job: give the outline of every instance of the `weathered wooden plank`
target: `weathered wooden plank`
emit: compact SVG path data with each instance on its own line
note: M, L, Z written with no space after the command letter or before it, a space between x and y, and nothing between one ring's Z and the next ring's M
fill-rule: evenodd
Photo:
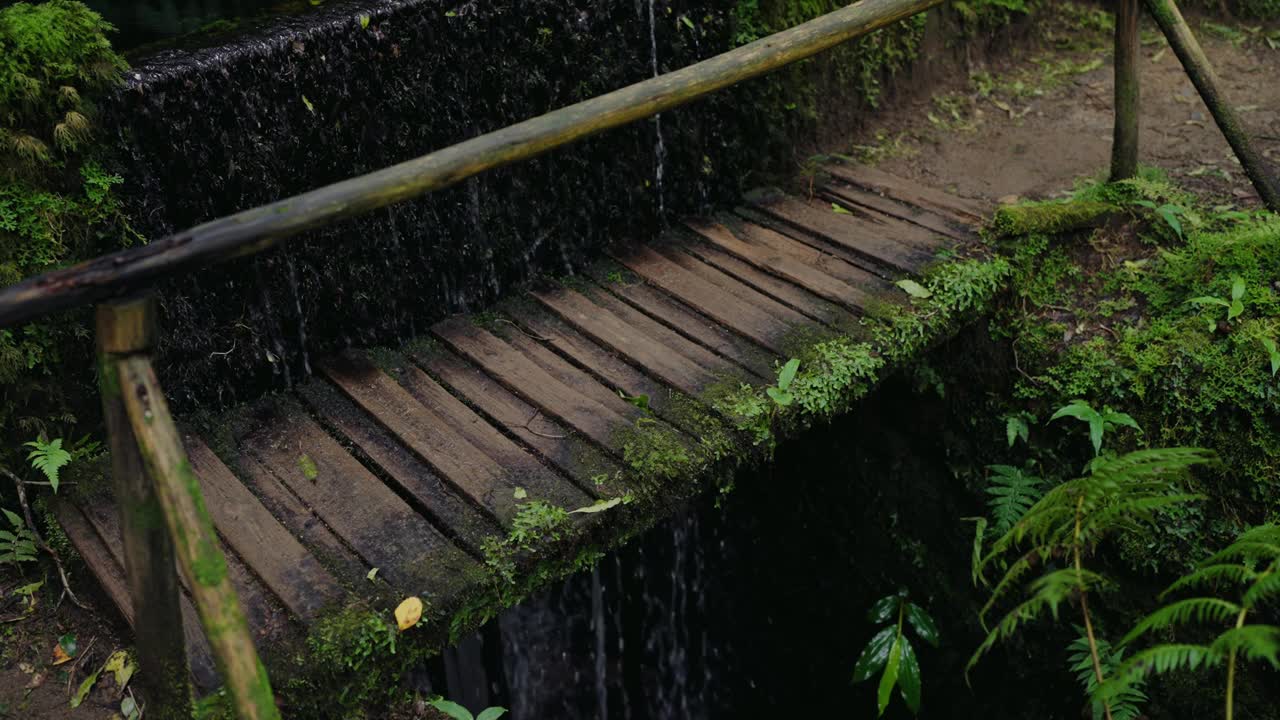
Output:
M437 472L331 384L321 379L304 384L298 392L330 429L346 444L366 457L369 465L385 476L384 481L398 490L411 507L426 517L449 537L475 556L480 557L485 538L502 533L502 527L495 517L468 498L454 485L441 477ZM351 555L359 565L364 566L357 556Z
M732 362L738 368L763 380L772 372L774 354L755 342L730 331L714 320L701 314L691 307L644 282L613 282L603 272L591 267L587 273L609 293L703 347Z
M764 226L752 222L740 221L731 228L735 235L744 241L766 247L800 261L841 282L853 289L855 302L862 308L875 301L875 294L886 292L893 286L886 280L832 252L831 248L807 244Z
M977 226L984 222L987 209L983 203L956 196L894 176L869 166L841 164L823 165L822 170L842 181L906 204L933 210L950 215L958 221Z
M714 376L673 349L661 338L651 336L623 320L606 308L594 303L586 297L571 289L557 289L548 291L535 291L530 293L549 309L596 341L623 355L652 375L684 392L693 395L714 381Z
M327 605L336 604L345 597L345 593L333 577L268 511L248 489L231 473L202 441L192 435L183 439L191 462L205 495L206 505L221 536L274 594L298 617L309 622Z
M693 223L689 226L707 243L692 243L686 247L686 251L815 319L830 325L841 325L857 319L849 310L861 314L862 307L856 300L865 294L791 256L768 247L745 242L737 237L725 225Z
M823 195L845 207L865 213L872 216L890 217L917 225L928 230L959 241L971 240L977 237L972 226L957 220L952 215L943 215L918 206L904 204L877 194L844 183L830 183L823 186Z
M633 422L644 414L639 409L622 398L615 388L609 387L587 372L575 366L546 346L542 341L534 339L516 330L498 329L496 335L565 386L609 409L629 422Z
M240 440L244 450L255 456L353 548L369 566L381 569L379 575L396 587L406 591L452 598L464 587L467 577L479 571L478 563L463 552L351 456L316 423L296 408L291 411L280 408L264 408L258 415L259 426Z
M66 501L59 501L53 504L54 513L73 546L102 586L121 615L131 627L136 627L136 618L123 568L117 539L105 541L77 507ZM199 621L189 600L184 595L179 598L185 650L192 677L200 688L210 689L219 684L210 649L199 626Z
M782 354L781 341L792 328L773 315L749 303L742 302L737 296L709 282L703 277L689 271L648 247L637 247L629 253L615 255L617 260L652 284L688 304L702 314L720 322L744 336L775 352Z
M871 261L899 272L911 272L921 267L931 259L931 253L917 246L914 234L847 214L838 214L831 209L830 204L811 204L792 197L778 194L766 194L754 200L752 206L780 223L786 233L795 236L791 231L795 230L816 235L832 243L838 244Z
M625 416L566 385L514 348L463 318L455 318L438 323L432 331L455 351L482 368L509 389L537 406L545 413L560 420L605 448L617 449L616 430L630 423Z
M789 327L812 325L813 320L798 311L756 289L739 279L702 261L674 246L660 246L654 248L659 254L707 282L731 294L739 300L739 304L748 303L775 318Z
M493 422L535 449L577 482L581 488L597 497L621 496L628 491L620 481L621 467L592 444L573 434L571 429L542 413L540 409L524 401L481 370L443 349L436 349L429 353L417 353L413 357L422 367L473 405Z
M265 466L253 456L246 453L237 458L237 469L245 485L251 489L263 504L295 537L299 538L326 568L349 587L356 587L365 580L370 567L317 515L299 499Z

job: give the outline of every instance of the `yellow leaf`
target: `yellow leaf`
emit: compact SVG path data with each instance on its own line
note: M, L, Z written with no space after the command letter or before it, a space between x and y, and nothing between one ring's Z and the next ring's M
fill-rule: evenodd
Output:
M418 597L413 596L402 601L396 609L394 613L397 621L398 628L402 632L416 625L420 620L424 608L423 603Z
M64 650L61 645L55 645L53 652L53 660L51 664L56 666L67 662L72 659Z
M117 688L122 689L127 685L136 670L136 666L130 659L126 651L122 650L115 652L109 657L104 666L104 670L113 674Z

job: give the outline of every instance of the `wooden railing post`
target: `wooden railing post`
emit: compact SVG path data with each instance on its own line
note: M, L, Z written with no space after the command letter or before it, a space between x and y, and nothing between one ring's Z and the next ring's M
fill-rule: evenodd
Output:
M1235 109L1227 102L1220 89L1220 83L1212 66L1173 0L1146 0L1148 10L1159 25L1227 140L1235 152L1245 172L1268 208L1275 212L1280 212L1280 183L1267 167L1246 133Z
M1115 37L1115 96L1114 105L1115 117L1111 166L1111 181L1129 179L1137 175L1140 130L1139 109L1140 85L1138 69L1139 47L1139 0L1116 0Z
M111 455L114 486L120 514L126 575L135 617L135 634L140 666L139 681L144 689L147 716L165 720L191 717L192 694L183 637L179 587L172 544L162 516L161 507L145 469L121 395L119 364L125 357L151 352L154 344L154 301L149 297L99 304L96 319L101 393Z

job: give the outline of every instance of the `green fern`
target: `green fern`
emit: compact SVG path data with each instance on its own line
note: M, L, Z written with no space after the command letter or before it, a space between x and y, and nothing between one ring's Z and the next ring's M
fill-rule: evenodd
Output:
M1197 569L1176 581L1162 594L1162 598L1177 592L1190 589L1229 589L1239 600L1216 597L1195 597L1178 600L1158 609L1139 622L1125 637L1121 644L1126 644L1150 633L1171 631L1176 627L1191 623L1228 626L1208 645L1160 644L1137 653L1106 683L1096 689L1095 697L1103 702L1121 695L1151 673L1163 673L1178 669L1194 670L1226 662L1225 717L1229 720L1233 717L1234 688L1237 660L1264 662L1280 670L1280 627L1245 623L1259 607L1280 600L1280 525L1263 525L1246 531L1231 545L1204 561Z
M1089 595L1110 585L1108 578L1084 568L1084 562L1109 535L1144 531L1163 509L1199 497L1179 491L1179 481L1192 466L1217 462L1211 451L1191 448L1172 448L1140 451L1117 457L1098 457L1091 465L1091 474L1051 488L997 539L975 569L977 575L994 566L1004 572L978 616L986 628L988 615L1020 592L1022 598L988 632L966 666L969 670L998 642L1014 636L1025 624L1049 616L1056 620L1060 608L1069 603L1079 608L1085 626L1091 669L1100 686L1107 685L1108 668L1102 667L1098 650L1105 642L1094 635L1088 603ZM1104 715L1114 718L1122 697L1136 698L1133 684L1097 696ZM1028 579L1032 569L1044 566L1049 558L1062 558L1068 566L1046 569L1040 576Z
M1040 488L1042 482L1040 478L1028 475L1018 468L1006 465L993 465L988 467L992 472L986 492L990 497L988 504L991 509L993 521L991 525L992 531L1000 535L1006 533L1014 526L1042 495Z
M0 508L13 530L0 530L0 563L18 564L24 562L34 562L36 558L35 536L18 515L6 509Z
M1083 628L1075 626L1078 637L1068 648L1069 668L1075 675L1089 697L1093 698L1098 685L1088 639ZM1138 681L1129 686L1109 701L1113 720L1133 720L1141 716L1141 706L1149 700L1143 688L1144 682ZM1096 646L1104 676L1113 675L1123 663L1124 649L1113 649L1105 639L1096 639ZM1104 716L1103 704L1096 699L1091 702L1093 720L1099 720Z
M72 458L71 453L62 448L62 439L58 438L48 442L38 439L23 444L34 449L28 455L28 459L34 469L38 470L44 474L53 490L56 494L60 481L60 470L68 464Z

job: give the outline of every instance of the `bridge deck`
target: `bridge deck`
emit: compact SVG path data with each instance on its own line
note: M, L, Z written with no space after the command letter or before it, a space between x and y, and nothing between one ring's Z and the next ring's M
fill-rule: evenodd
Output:
M318 376L287 396L270 398L234 416L218 437L187 436L187 446L230 563L230 572L261 645L298 640L321 612L363 596L381 604L412 593L428 599L434 608L456 609L475 578L483 577L485 539L506 537L522 501L537 499L572 510L630 492L620 433L647 414L622 396L647 396L654 419L685 438L698 434L674 408L676 397L699 396L724 378L771 384L790 337L805 329L852 327L868 304L902 301L890 281L916 272L946 246L972 240L983 206L864 168L831 166L809 200L776 192L758 194L732 215L690 222L653 245L628 248L570 285L539 288L479 320L453 317L431 328L432 342L413 345L396 355L349 352L318 362ZM135 623L124 578L116 508L107 500L59 507L58 514L71 540L127 620ZM196 679L207 688L217 680L191 603L185 602L185 629ZM583 524L614 522L606 512L580 515Z

